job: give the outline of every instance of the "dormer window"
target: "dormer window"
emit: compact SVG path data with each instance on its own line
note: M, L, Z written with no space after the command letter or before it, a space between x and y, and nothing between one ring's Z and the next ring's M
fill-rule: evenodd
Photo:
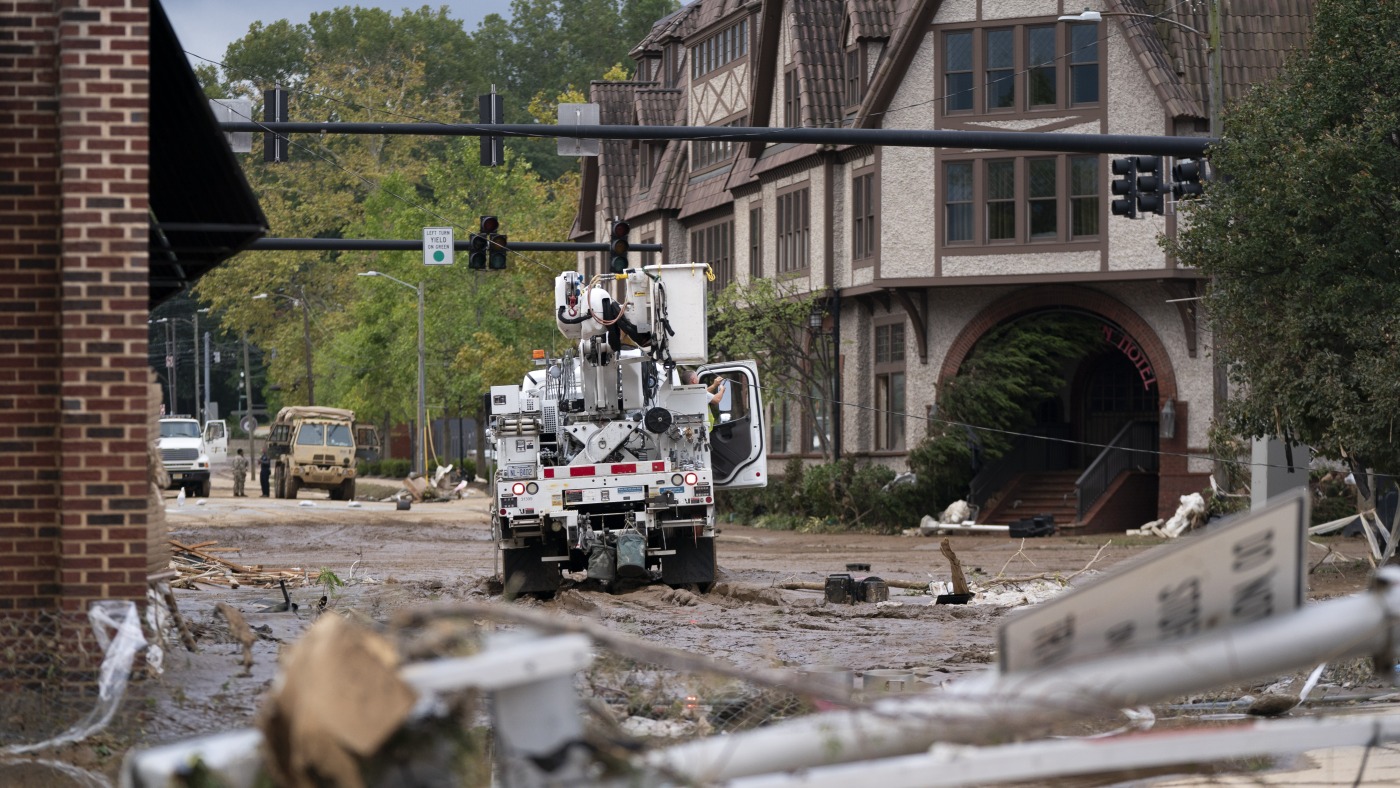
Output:
M748 51L748 19L741 20L717 32L696 43L690 48L691 62L691 79L697 80L747 55Z

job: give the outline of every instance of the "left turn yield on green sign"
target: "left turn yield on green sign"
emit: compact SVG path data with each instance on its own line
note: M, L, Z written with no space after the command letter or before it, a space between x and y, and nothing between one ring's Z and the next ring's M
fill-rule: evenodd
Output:
M425 265L453 265L454 232L452 227L424 227L423 232L423 253Z

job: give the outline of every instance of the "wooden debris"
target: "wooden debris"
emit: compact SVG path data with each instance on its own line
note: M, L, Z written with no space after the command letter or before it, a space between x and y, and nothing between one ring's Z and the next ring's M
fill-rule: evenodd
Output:
M234 637L242 644L244 675L250 675L253 664L253 654L252 647L256 637L240 612L226 603L221 602L216 605L217 610L224 616Z
M953 550L947 537L941 539L940 550L949 562L952 574L953 594L967 594L969 590L960 561Z
M312 579L304 569L296 567L280 568L269 568L262 565L243 565L218 556L213 553L235 551L239 548L216 548L217 541L202 542L194 545L187 545L173 539L167 541L173 549L171 567L180 576L170 582L171 587L184 589L235 588L246 586L275 589L281 583L287 583L295 587L312 585Z

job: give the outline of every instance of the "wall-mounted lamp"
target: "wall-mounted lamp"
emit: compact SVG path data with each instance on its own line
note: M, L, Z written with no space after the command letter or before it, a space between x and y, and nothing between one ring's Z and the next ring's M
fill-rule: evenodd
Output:
M825 318L825 304L819 300L814 300L809 315L809 329L814 332L820 332L824 326Z
M1159 436L1164 439L1174 439L1176 423L1176 408L1174 399L1169 398L1164 404L1159 415Z

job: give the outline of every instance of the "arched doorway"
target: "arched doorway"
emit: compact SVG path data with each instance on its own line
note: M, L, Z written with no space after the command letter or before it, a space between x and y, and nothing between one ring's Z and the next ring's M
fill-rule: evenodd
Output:
M1081 361L1072 384L1072 434L1076 443L1076 468L1085 468L1126 424L1139 420L1156 421L1158 417L1156 380L1144 384L1137 365L1116 348L1109 348Z

